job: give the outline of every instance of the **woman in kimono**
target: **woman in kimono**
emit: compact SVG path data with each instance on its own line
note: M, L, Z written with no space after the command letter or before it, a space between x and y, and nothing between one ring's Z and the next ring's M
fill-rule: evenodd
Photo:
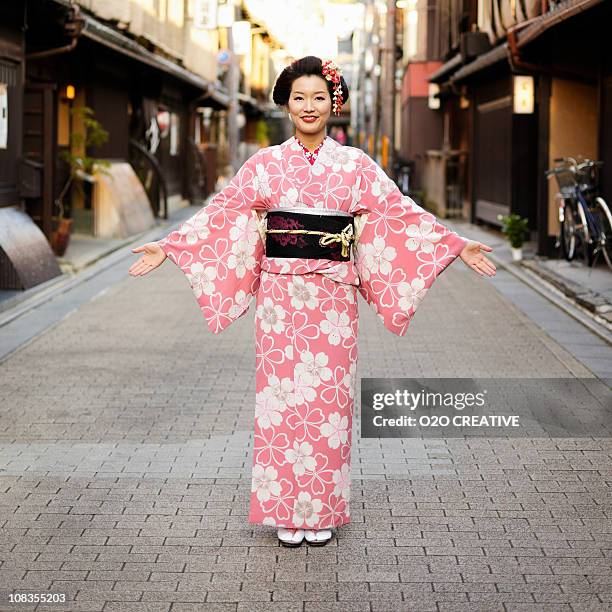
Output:
M165 237L132 250L143 255L128 270L134 276L145 275L169 258L186 276L210 330L217 335L245 313L255 296L256 382L253 453L249 523L275 526L282 545L299 546L304 539L311 545L325 545L332 536L332 531L349 522L351 440L357 358L358 292L364 297L387 330L402 337L432 283L457 257L481 276L494 276L496 267L482 254L492 247L459 236L406 196L370 157L359 149L341 145L326 135L326 124L332 111L338 113L348 98L348 89L337 65L309 56L294 62L279 75L273 93L274 101L287 110L296 134L281 144L262 148L244 163L230 183L197 213Z

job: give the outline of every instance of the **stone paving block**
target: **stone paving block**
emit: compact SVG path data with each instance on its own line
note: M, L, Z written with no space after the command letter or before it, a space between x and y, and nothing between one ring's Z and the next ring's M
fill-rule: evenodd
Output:
M104 588L97 585L93 588L84 587L79 588L74 598L77 601L140 601L143 597L143 591L113 591L110 587Z
M176 591L178 586L178 581L149 581L151 582L122 580L115 583L112 590L119 592L124 591Z
M194 603L174 602L171 608L172 612L236 612L237 608L237 604L233 603L226 604L218 603Z
M70 601L69 606L63 609L67 612L98 612L104 610L106 605L106 601ZM36 609L36 611L43 610L57 612L58 608L56 604L41 604ZM59 608L60 611L63 608Z
M469 597L469 601L476 605L489 605L494 606L518 603L529 603L534 605L534 597L532 593L513 592L511 593L488 593L470 592Z
M118 612L169 612L171 609L171 604L164 602L108 602L104 608L105 611Z
M296 605L292 603L282 602L271 602L269 603L253 602L244 603L239 601L236 608L237 612L297 612L297 610L303 610L303 606L296 608Z
M272 591L261 591L257 589L252 589L250 590L241 590L209 591L207 597L207 601L214 602L272 602Z
M304 604L304 612L370 612L370 606L368 602L345 602L347 601L339 602L316 602L306 601Z

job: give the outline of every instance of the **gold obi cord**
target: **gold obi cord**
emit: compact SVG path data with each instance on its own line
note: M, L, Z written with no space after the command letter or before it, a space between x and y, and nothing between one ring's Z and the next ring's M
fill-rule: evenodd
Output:
M350 223L340 233L334 233L312 230L288 229L267 229L265 233L281 233L298 234L321 235L318 243L322 246L327 246L335 242L340 242L342 246L341 245L342 256L347 257L350 244L354 241L353 227Z

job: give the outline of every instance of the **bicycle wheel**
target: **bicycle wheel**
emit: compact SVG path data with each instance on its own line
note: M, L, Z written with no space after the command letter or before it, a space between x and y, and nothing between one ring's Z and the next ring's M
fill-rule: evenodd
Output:
M588 268L594 266L599 249L599 228L600 224L599 219L599 211L585 202L580 202L578 211L580 219L583 221L582 226L582 230L579 234L584 234L584 254Z
M576 251L580 251L586 261L588 268L593 265L597 244L593 239L592 230L591 226L593 221L593 215L589 208L587 203L582 198L571 202L576 207L575 214L575 223Z
M564 258L568 261L572 261L574 259L576 251L576 212L574 208L574 204L567 200L565 200L563 210L563 218L561 222L561 245Z
M596 209L599 213L600 235L599 246L607 264L612 270L612 214L604 199L602 197L595 197Z

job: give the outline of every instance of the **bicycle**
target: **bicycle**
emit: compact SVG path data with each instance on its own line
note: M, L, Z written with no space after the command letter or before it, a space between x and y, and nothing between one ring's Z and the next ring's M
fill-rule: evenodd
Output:
M573 157L555 158L556 166L544 172L549 180L552 175L556 178L559 190L555 198L560 201L558 209L560 228L555 247L561 246L564 257L568 262L573 260L580 246L584 252L588 267L594 266L601 252L609 268L612 269L612 215L606 202L598 193L598 171L604 162L585 159L579 162Z

